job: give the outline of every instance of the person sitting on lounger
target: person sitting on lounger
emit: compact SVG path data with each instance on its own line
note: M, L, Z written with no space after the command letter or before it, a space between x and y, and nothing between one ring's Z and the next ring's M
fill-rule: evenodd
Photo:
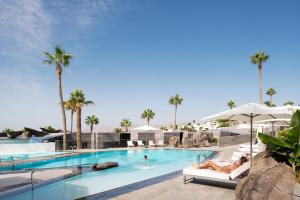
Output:
M210 160L205 162L198 165L194 165L192 166L198 169L211 169L217 171L217 172L230 173L234 170L242 165L249 160L246 157L242 156L239 160L234 162L229 165L225 166L220 166L215 163L214 162Z

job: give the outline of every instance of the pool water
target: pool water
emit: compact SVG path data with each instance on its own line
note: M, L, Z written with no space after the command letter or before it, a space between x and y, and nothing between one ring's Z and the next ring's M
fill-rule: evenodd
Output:
M31 166L22 166L24 167L41 168L58 167L85 164L99 163L109 161L115 161L119 163L119 167L101 171L84 173L80 175L35 189L32 191L21 193L5 198L8 200L37 200L41 199L46 200L71 200L91 195L140 181L166 174L180 170L196 162L199 154L202 161L212 155L213 155L214 151L178 150L161 149L159 150L130 150L114 151L93 153L85 154L71 158L71 157L64 159L55 159L42 163L32 163ZM148 155L148 159L144 161L144 155Z

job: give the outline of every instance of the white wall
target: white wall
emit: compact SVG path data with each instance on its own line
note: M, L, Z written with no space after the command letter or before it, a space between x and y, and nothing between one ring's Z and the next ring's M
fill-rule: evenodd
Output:
M48 152L54 152L55 150L55 143L51 142L49 143L34 143L16 144L0 144L0 154L8 154L27 153L33 153L33 152L37 153Z

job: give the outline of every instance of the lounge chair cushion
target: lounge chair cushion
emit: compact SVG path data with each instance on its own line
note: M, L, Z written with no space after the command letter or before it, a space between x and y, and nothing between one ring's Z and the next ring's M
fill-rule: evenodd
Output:
M245 163L231 172L229 175L230 179L232 180L236 178L245 172L250 169L250 163L249 161Z
M230 174L219 172L209 169L197 169L193 167L190 167L183 170L183 174L185 175L194 176L211 178L216 179L229 180L233 180L245 172L249 169L250 169L250 162L248 161L241 166L232 171Z
M183 172L184 175L195 176L202 177L206 177L210 178L226 180L230 180L229 174L218 172L214 170L208 169L197 169L193 167L191 167L184 169Z

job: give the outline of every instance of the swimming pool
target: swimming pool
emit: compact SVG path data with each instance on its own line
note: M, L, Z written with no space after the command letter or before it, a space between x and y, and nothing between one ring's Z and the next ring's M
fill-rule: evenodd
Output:
M46 200L58 199L65 200L71 200L87 196L119 187L140 181L181 170L185 167L197 162L198 154L202 160L214 154L214 151L178 150L160 149L158 150L130 150L114 151L83 154L79 156L69 157L65 159L54 159L44 163L34 163L30 166L22 166L25 167L44 168L64 166L68 166L80 164L89 164L110 161L117 161L120 165L119 167L97 172L90 172L38 188L28 192L18 194L5 198L8 200L37 200L41 199ZM144 155L148 155L148 160L143 159Z

